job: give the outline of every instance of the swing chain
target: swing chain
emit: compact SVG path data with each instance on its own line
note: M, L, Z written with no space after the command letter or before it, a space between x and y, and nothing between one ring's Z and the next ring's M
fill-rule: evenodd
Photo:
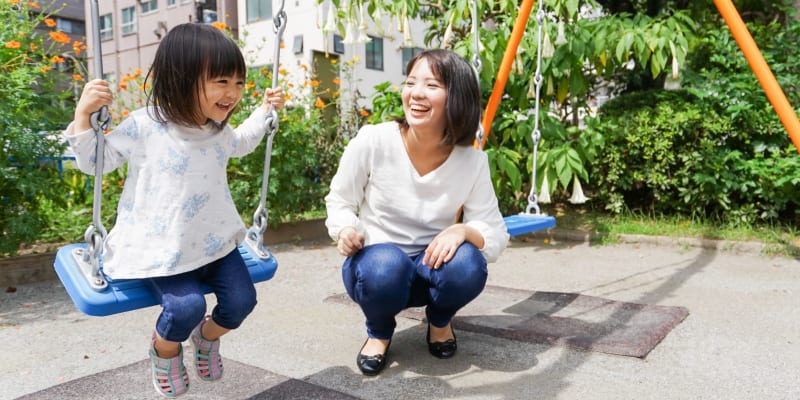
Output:
M103 247L107 232L101 221L102 192L105 145L105 132L109 125L111 120L110 114L106 105L90 115L90 125L96 135L95 154L95 169L94 178L92 223L83 234L87 245L86 249L78 248L73 251L73 257L77 264L82 276L93 290L101 291L105 289L108 284L101 272L101 259ZM102 55L100 42L99 15L99 5L98 0L92 0L90 5L93 31L94 47L94 67L96 76L102 77L103 73Z
M474 47L474 51L472 59L472 66L478 86L480 89L481 81L480 74L482 70L482 61L480 55L480 42L478 22L478 0L473 0L472 4L471 21ZM483 125L479 123L478 131L476 133L476 141L481 151L483 148L485 132Z
M539 142L541 137L540 125L540 112L541 90L543 80L542 73L542 66L543 29L545 18L545 13L543 9L543 1L538 2L538 8L536 16L538 29L537 30L537 48L536 69L534 75L535 92L534 125L531 134L533 144L532 165L531 164L532 176L531 189L528 198L528 205L525 212L530 215L532 210L535 211L535 215L540 215L541 213L538 203L538 197L536 191L536 187L537 155Z
M265 159L259 205L253 216L253 225L247 232L245 239L249 246L257 252L262 258L269 258L269 253L264 246L263 241L263 236L267 226L268 218L268 213L266 205L266 199L268 194L270 165L273 141L279 127L279 117L277 111L274 106L270 106L266 120L266 124L268 128L265 152ZM273 88L278 87L279 81L280 47L288 18L284 8L285 4L285 0L283 0L278 10L273 18L273 28L276 38L274 48L272 84Z

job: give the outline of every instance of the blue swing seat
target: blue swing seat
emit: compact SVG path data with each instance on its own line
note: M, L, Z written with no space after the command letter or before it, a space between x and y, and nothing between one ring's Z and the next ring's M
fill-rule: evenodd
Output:
M505 217L504 218L508 233L512 237L550 228L554 227L556 224L555 218L553 216L520 213L522 214L513 215Z
M72 300L80 311L91 316L106 316L160 304L143 280L133 279L112 280L106 277L108 286L101 291L93 289L82 274L72 252L84 250L88 247L86 243L66 245L58 250L54 265L58 276ZM277 267L277 262L270 252L267 257L261 257L245 244L241 244L238 248L251 276L253 284L271 279L275 274ZM211 289L206 287L205 292L210 293Z

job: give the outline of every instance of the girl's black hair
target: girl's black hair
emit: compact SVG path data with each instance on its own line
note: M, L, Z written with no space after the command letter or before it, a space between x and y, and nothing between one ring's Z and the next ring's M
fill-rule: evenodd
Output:
M446 108L447 122L442 144L447 145L470 145L474 142L476 133L480 125L481 114L482 110L480 88L474 71L467 61L452 51L440 49L432 49L423 51L415 55L408 63L406 69L406 75L410 74L416 63L422 59L427 60L434 76L442 82L446 90ZM408 123L404 115L398 121L402 127L407 128Z
M156 52L154 60L148 72L145 82L151 81L153 85L146 92L149 116L160 123L171 122L186 126L198 127L197 121L201 119L198 95L203 88L205 79L223 76L236 76L245 79L247 71L245 61L237 44L219 29L210 25L195 23L184 23L171 29L162 40ZM224 126L227 122L227 117L218 127Z

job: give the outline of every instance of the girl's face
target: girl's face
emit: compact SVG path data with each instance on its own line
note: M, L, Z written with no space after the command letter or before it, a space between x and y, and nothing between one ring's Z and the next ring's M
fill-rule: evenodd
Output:
M443 134L447 123L446 108L447 91L443 83L432 72L427 59L422 58L416 62L408 75L402 91L402 99L404 114L409 126L416 130L425 129Z
M203 120L197 122L203 126L209 119L218 122L224 121L242 98L245 83L243 78L235 76L219 76L221 77L206 78L200 87L198 95L200 110L200 115Z

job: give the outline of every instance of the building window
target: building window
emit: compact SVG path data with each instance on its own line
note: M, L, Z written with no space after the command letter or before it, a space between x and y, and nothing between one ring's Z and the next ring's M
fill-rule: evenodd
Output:
M158 0L148 0L142 1L140 0L140 5L141 13L144 14L158 10Z
M405 77L406 73L407 67L409 61L417 54L423 51L423 48L415 47L403 47L402 50L402 72Z
M64 32L69 34L80 35L85 35L85 26L83 22L75 20L66 19L58 17L56 20L56 29Z
M167 0L167 7L174 7L176 4L176 0Z
M369 36L370 41L365 44L366 56L366 68L376 70L382 71L384 67L383 64L383 39L377 37Z
M247 0L247 22L250 23L259 21L268 20L272 18L272 1L254 0Z
M99 17L100 39L102 40L109 40L113 39L113 23L111 14L106 14Z
M128 7L121 10L122 14L121 31L123 35L127 35L131 34L136 33L136 16L134 7Z
M213 10L203 9L203 14L202 12L203 18L203 23L208 24L210 24L218 21L218 18L217 11Z
M340 54L344 54L344 47L343 40L342 36L338 35L339 34L334 34L333 37L333 51L336 53Z

